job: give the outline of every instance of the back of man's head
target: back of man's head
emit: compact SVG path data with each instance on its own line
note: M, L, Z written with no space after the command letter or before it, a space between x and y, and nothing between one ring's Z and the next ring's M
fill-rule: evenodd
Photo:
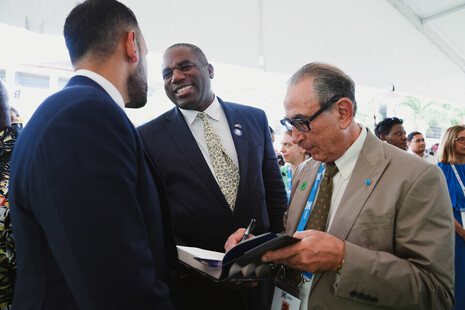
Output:
M413 139L415 135L423 135L420 132L416 131L412 132L407 136L407 142L410 142L408 143L412 142Z
M301 68L292 76L288 82L288 86L292 86L307 78L314 78L313 85L313 90L318 94L320 106L322 106L336 96L339 96L348 98L352 101L353 109L353 115L355 116L357 105L355 98L355 85L352 79L341 70L333 66L327 64L314 62L306 65Z
M70 55L71 61L74 67L89 51L93 56L104 60L114 53L118 45L122 34L132 28L139 30L137 19L132 11L123 4L115 0L88 0L76 6L70 13L65 21L64 32L65 41Z
M393 118L386 118L382 121L376 124L375 130L375 134L380 140L382 135L386 136L389 135L389 134L391 130L394 125L398 124L402 125L403 124L403 120L396 117L391 117Z

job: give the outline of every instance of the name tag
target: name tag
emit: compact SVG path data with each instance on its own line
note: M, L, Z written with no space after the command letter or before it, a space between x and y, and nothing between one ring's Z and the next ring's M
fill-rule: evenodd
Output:
M462 226L465 227L465 211L461 211Z
M299 310L300 306L301 300L296 297L277 287L275 287L275 288L272 305L271 310Z

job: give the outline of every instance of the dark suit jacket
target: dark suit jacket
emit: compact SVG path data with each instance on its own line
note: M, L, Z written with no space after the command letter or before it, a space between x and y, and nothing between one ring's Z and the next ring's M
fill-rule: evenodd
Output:
M230 129L240 128L242 135L232 134L239 162L240 182L234 212L231 211L192 134L179 109L175 108L139 128L144 144L149 155L158 168L168 193L176 243L224 252L224 244L231 233L241 227L246 227L252 217L258 221L253 234L260 234L268 231L281 232L283 228L283 214L286 207L287 199L271 140L268 124L265 113L259 109L231 103L224 102L219 99L227 118ZM216 285L210 280L193 275L185 277L181 282L183 300L189 300L192 309L255 309L268 309L271 304L272 283L262 283L257 287L239 291L226 288L220 285Z
M64 89L48 98L37 110L18 140L12 160L10 192L12 217L18 257L18 271L14 302L14 309L169 309L173 307L167 282L171 283L177 257L169 223L169 215L160 203L160 196L144 157L138 134L125 114L99 85L86 77L78 76L72 78Z
M232 103L224 102L219 99L227 118L231 132L237 127L241 129L242 135L232 134L239 162L240 181L234 213L231 211L182 114L176 107L148 123L138 128L150 157L157 166L168 193L173 225L177 243L219 251L224 251L224 244L231 233L241 227L246 227L252 218L258 220L253 234L260 234L268 231L279 232L283 231L283 214L286 208L287 199L272 143L265 113L259 109Z
M343 266L338 276L330 271L315 274L308 302L308 309L351 309L364 310L387 309L450 309L454 302L453 292L454 280L454 231L452 209L444 176L438 167L378 139L369 131L328 233L345 241L345 254ZM286 233L293 234L296 230L321 163L310 158L297 168L293 182L289 209L286 215ZM302 182L308 182L308 186L301 190Z

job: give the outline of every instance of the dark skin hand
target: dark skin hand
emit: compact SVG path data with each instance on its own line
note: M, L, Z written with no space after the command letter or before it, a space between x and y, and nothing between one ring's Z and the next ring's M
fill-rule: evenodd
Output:
M246 230L245 228L240 228L230 236L227 240L224 247L225 247L226 252L227 252L233 247L240 242ZM224 283L223 285L228 288L235 289L241 289L249 287L254 287L258 285L258 282L254 281L250 282L240 282ZM253 234L250 234L247 239L249 239L253 238Z

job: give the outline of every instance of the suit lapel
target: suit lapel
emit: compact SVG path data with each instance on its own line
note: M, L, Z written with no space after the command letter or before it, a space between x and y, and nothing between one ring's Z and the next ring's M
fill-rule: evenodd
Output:
M332 224L328 232L341 239L345 240L359 214L370 194L373 190L387 166L390 160L385 157L383 147L374 135L368 132L365 142L340 203Z
M248 197L243 197L243 193L245 193L245 179L247 174L248 164L248 140L247 125L244 119L240 113L236 113L234 105L225 104L218 96L218 99L222 107L227 119L229 128L233 139L238 159L240 179L238 191L236 201L236 206L242 205L242 200Z
M334 219L328 232L342 240L346 239L370 194L373 190L390 161L385 157L382 144L369 130L362 149L338 208ZM316 285L323 273L315 274L312 286Z
M186 122L181 112L176 108L174 108L167 119L165 126L172 139L177 146L179 150L183 155L186 161L190 163L192 169L199 177L198 179L206 183L206 185L217 197L217 199L224 200L227 208L230 209L226 201L216 180L203 156L201 151Z
M295 233L301 218L304 209L312 188L312 186L316 178L319 169L322 163L311 160L309 164L303 165L302 171L297 171L292 185L292 192L291 199L288 210L285 215L285 220L286 234L292 235Z

